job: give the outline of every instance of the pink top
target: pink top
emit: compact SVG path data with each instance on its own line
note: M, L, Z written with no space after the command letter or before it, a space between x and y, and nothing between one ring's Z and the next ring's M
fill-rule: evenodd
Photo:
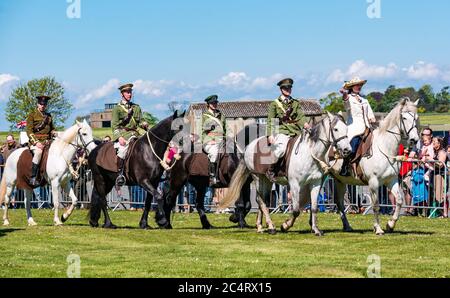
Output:
M171 147L169 150L169 152L167 158L169 162L172 161L173 158L176 153L177 155L177 151L178 151L176 147Z

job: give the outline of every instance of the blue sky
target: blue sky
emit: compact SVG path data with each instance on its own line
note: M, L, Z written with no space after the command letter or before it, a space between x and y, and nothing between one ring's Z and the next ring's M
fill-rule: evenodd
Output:
M294 92L297 97L318 98L330 92L338 90L343 81L357 75L369 79L366 90L383 90L390 84L417 87L429 82L437 90L450 84L450 63L448 57L450 50L450 2L445 0L418 1L406 0L380 0L381 18L369 18L367 12L370 3L366 0L279 1L257 0L236 1L176 0L169 1L151 0L81 0L81 19L70 19L65 12L70 4L65 0L0 0L0 109L4 108L11 89L18 84L34 78L50 75L65 85L67 96L77 108L70 119L103 107L104 103L118 101L117 86L128 81L136 83L135 101L161 119L167 114L167 102L173 100L198 102L213 92L225 100L270 99L278 94L274 84L282 77L289 76L297 79ZM7 129L8 123L0 116L0 130Z

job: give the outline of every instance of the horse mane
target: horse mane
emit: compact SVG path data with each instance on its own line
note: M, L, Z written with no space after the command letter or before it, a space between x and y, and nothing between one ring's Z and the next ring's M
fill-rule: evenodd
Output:
M328 117L326 117L321 120L315 125L311 128L311 130L309 134L309 138L314 142L318 142L319 140L320 135L324 127L323 123L324 124L325 119L328 119ZM344 122L346 122L345 121L342 115L338 114L339 115L334 115L334 118L331 124L331 126L333 126L340 120Z
M409 98L405 97L400 100L400 101L395 107L381 122L379 128L380 132L385 132L391 128L399 122L401 115L402 112L408 112L417 113L417 108L414 104Z
M73 142L77 135L79 127L77 124L76 124L71 127L63 132L55 139L54 143L57 144L59 149L63 150L64 147L68 144Z

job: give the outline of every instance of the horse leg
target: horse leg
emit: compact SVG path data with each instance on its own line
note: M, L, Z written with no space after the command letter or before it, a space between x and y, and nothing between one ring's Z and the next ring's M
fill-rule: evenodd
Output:
M66 193L68 193L70 198L72 202L70 207L69 208L61 217L61 221L62 223L66 222L71 215L77 204L78 200L77 196L76 196L72 187L69 181L66 181L64 185L65 194Z
M395 197L396 201L396 208L394 213L392 217L388 222L386 228L386 232L390 233L394 231L395 226L400 217L401 207L402 209L404 199L403 192L400 188L399 184L397 179L394 179L390 184L389 188L391 192Z
M152 193L147 192L146 195L144 211L141 218L139 225L140 228L143 229L151 229L150 225L148 225L148 215L150 211L153 198L154 197L150 194Z
M59 207L60 187L59 182L56 178L54 181L53 179L51 183L52 191L52 196L54 204L54 222L55 226L59 226L63 225L63 224L60 219L58 214L59 212Z
M369 187L371 195L371 204L373 209L374 215L374 232L378 235L384 235L384 231L382 229L380 225L379 214L380 216L380 209L378 197L378 192L379 182L374 179L373 179L369 181Z
M99 194L97 190L95 184L91 195L91 207L89 213L90 218L89 219L89 224L93 227L95 228L99 226L98 222L100 218L101 212L100 203L102 199Z
M206 186L204 185L197 185L196 183L195 187L197 192L196 201L196 208L200 217L201 224L203 229L210 229L214 227L209 223L209 222L206 215L204 204L204 200L206 192Z
M290 191L292 199L292 207L293 209L291 217L283 223L281 227L281 231L284 233L288 232L289 229L292 228L296 220L300 214L300 191L301 189L299 185L298 181L294 181L290 182Z
M310 191L311 197L311 231L317 236L322 236L323 232L318 228L318 221L317 217L319 209L318 206L318 198L321 186L321 183L316 181L316 182L311 184L311 193Z
M33 191L29 190L24 190L24 198L27 215L27 218L28 226L36 226L37 224L32 217L31 208L31 201L33 197Z
M101 201L101 209L103 212L105 220L103 225L102 228L107 229L117 229L117 226L113 224L110 218L109 214L107 210L107 202L106 197L105 199Z
M260 209L264 215L268 229L268 233L274 235L272 234L276 234L276 228L271 219L269 209L266 204L270 199L270 195L272 184L268 181L262 180L264 179L259 179L258 196L259 194L257 201Z
M335 185L334 196L335 202L337 206L343 226L344 233L345 232L351 232L354 230L353 229L349 223L347 217L346 218L344 199L345 194L346 190L346 185L335 179Z
M7 185L6 189L5 200L5 206L3 220L3 225L5 226L9 226L10 224L8 216L8 210L11 199L12 192L14 187L11 185Z
M259 206L257 213L256 221L257 233L263 233L264 231L263 225L262 224L262 220L263 214L261 209Z

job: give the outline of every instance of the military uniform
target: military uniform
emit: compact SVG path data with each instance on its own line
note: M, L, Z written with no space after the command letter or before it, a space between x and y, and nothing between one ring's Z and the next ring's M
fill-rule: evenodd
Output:
M32 167L32 173L30 183L32 186L36 186L36 178L38 169L42 156L42 150L36 146L39 143L45 144L48 141L52 139L52 136L55 130L52 117L49 113L40 111L37 109L27 116L27 127L26 131L29 139L30 150L33 152ZM51 98L47 96L37 96L38 103L43 104L47 104L48 100Z
M275 135L274 136L275 141L273 145L273 152L278 159L284 156L289 139L300 134L305 123L305 117L300 105L299 101L291 97L287 98L283 95L282 95L270 104L268 113L267 132L267 136ZM277 84L280 86L292 86L293 81L289 79L286 79Z
M113 138L115 142L114 146L117 150L119 174L116 181L116 186L121 186L125 184L125 178L123 174L124 168L124 161L126 157L129 145L131 139L139 137L142 131L148 129L148 124L142 121L142 112L140 106L134 103L126 102L124 99L114 107L112 113L112 122ZM132 91L133 84L126 84L119 87L120 92L122 93L126 91ZM126 140L126 144L124 146L120 145L119 138L122 137Z
M209 163L210 185L213 186L217 184L217 172L218 168L217 161L220 150L224 146L226 133L226 124L225 115L218 110L214 111L208 109L202 116L202 142L204 151L208 154ZM218 95L212 95L205 99L206 104L218 103Z

